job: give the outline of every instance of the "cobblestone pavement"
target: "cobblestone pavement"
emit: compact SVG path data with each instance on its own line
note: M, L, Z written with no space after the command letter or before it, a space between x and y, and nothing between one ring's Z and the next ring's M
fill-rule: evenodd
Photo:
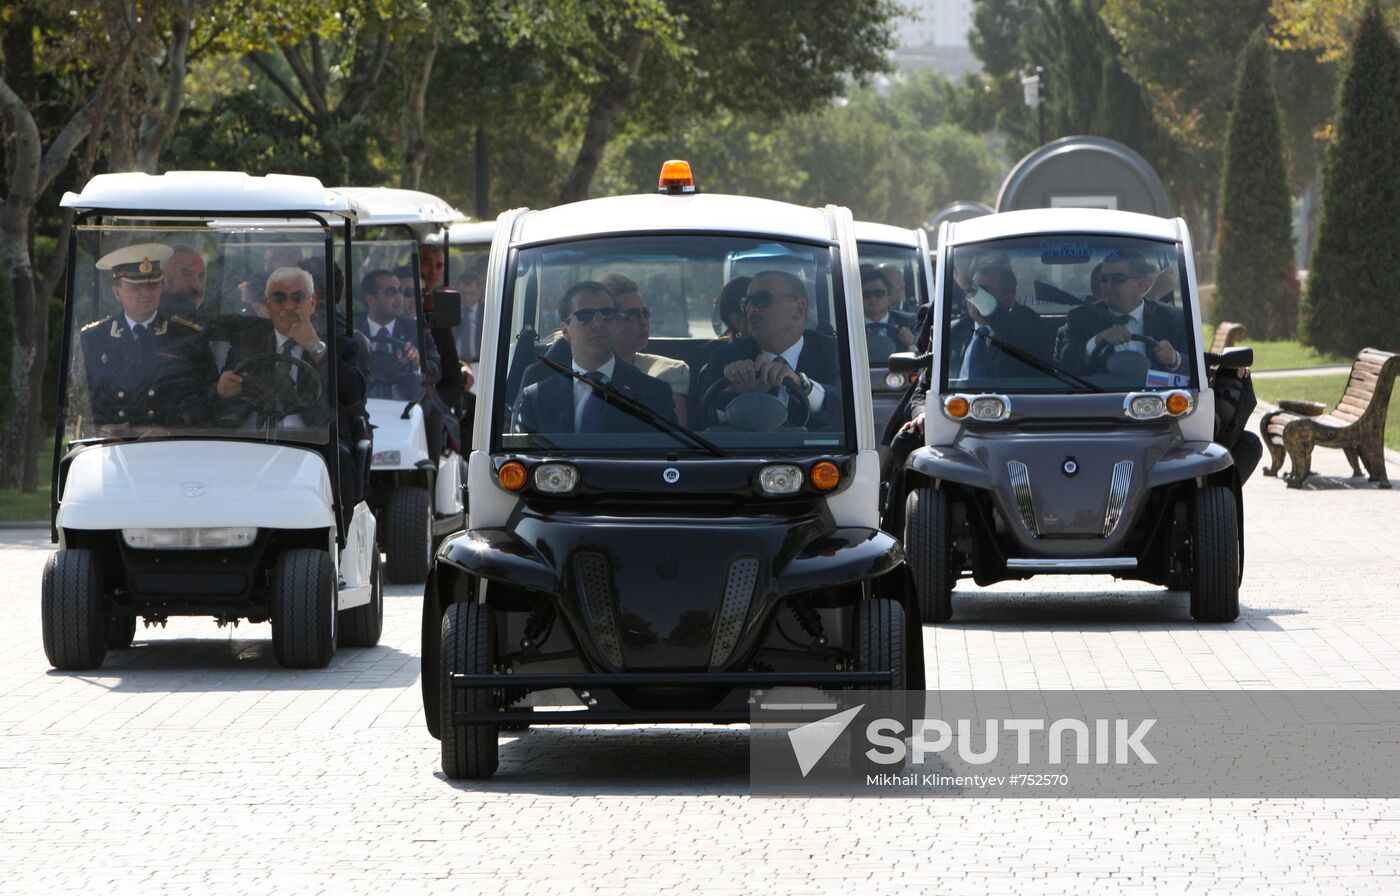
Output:
M38 610L41 567L50 550L45 531L0 530L0 789L0 893L447 892L912 892L1400 892L1400 804L1383 800L757 800L747 797L747 742L743 728L538 729L503 741L501 773L487 783L449 784L438 771L437 745L423 729L417 675L419 597L411 587L390 588L384 642L376 649L339 651L328 670L293 673L274 664L267 625L220 630L206 620L172 620L168 629L140 629L136 645L89 675L51 672L42 654ZM1109 579L1053 578L957 592L957 623L924 631L930 685L951 688L1400 688L1400 491L1378 492L1353 480L1324 476L1300 492L1261 476L1249 483L1247 565L1239 623L1213 628L1192 624L1184 595ZM1325 475L1346 470L1339 452L1319 450L1315 462Z

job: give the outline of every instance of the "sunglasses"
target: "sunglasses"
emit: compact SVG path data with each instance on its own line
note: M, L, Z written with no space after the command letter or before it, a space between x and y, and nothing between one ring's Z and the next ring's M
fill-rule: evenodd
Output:
M751 307L768 308L776 298L784 296L795 299L801 297L791 293L774 293L770 291L762 291L746 295L741 302L741 307L744 311Z
M1101 273L1097 276L1099 284L1111 284L1120 285L1126 282L1134 280L1142 279L1142 275L1128 275L1120 273L1107 274Z
M289 300L299 305L306 301L311 297L306 292L300 291L296 291L289 293L281 291L275 291L268 294L265 301L269 304L280 304Z
M646 307L628 309L618 314L619 318L635 323L650 318L650 310Z
M614 321L618 319L619 315L616 309L604 307L606 308L586 309L582 309L572 312L571 316L581 324L587 325L592 323L596 317L601 317L602 321L609 322Z
M888 290L881 288L874 288L876 289L864 290L862 292L863 299L879 299L884 298L890 295Z

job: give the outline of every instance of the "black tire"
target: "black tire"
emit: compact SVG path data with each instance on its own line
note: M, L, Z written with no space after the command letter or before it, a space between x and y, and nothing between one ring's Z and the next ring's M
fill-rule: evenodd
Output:
M55 552L46 563L43 574L41 604L43 645L48 660L54 668L67 671L95 670L103 663L107 649L103 581L99 559L94 552L83 549L66 549Z
M450 677L453 673L490 674L494 668L495 641L494 618L486 605L470 603L455 603L448 606L442 620L439 686L442 768L447 777L453 779L483 779L494 774L498 766L498 725L458 723L452 720L456 712L487 712L496 709L493 691L451 687Z
M952 591L959 572L953 561L951 509L947 493L939 489L919 488L911 491L906 498L904 544L907 562L913 575L922 619L926 623L946 623L952 619Z
M906 615L901 604L888 598L871 598L856 604L852 627L852 651L854 671L861 672L893 671L894 675L891 684L867 686L863 690L882 690L905 691L909 675L906 666ZM904 761L891 764L875 764L865 754L867 746L863 723L859 719L851 727L849 734L851 768L861 773L880 772L896 772L904 767ZM902 702L897 699L882 709L904 717ZM905 732L909 731L910 720L905 719Z
M1201 488L1196 493L1191 512L1191 613L1197 621L1211 623L1234 622L1239 616L1239 553L1235 496L1232 490L1223 486L1214 485Z
M335 610L336 580L333 561L327 551L299 548L285 551L279 556L274 570L271 605L271 620L274 652L279 664L289 668L323 668L329 663L335 652L337 614Z
M382 634L384 606L383 600L380 561L377 551L373 551L370 576L371 598L369 603L338 612L338 645L350 647L372 647L378 644Z
M389 579L393 582L403 584L420 584L426 581L433 551L431 497L426 488L414 486L403 486L392 489L383 515L385 552Z
M130 647L133 641L137 625L137 620L135 616L111 616L106 619L104 635L106 647L110 649L122 649Z

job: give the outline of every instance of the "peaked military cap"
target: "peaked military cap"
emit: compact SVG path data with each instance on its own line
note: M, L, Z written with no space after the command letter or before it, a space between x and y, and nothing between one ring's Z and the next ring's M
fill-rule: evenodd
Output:
M172 248L164 244L152 243L136 244L112 251L97 261L96 266L98 270L110 270L115 280L123 280L134 284L157 283L163 279L162 263L168 260L174 254Z

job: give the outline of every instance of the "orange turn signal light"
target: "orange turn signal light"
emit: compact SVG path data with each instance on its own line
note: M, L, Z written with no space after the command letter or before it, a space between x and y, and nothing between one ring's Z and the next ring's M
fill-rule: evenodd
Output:
M673 159L663 163L658 183L658 192L669 194L685 194L697 192L691 167L688 161Z
M502 487L510 491L519 491L524 487L527 481L527 472L525 466L517 461L509 461L500 467L497 473L499 482Z
M812 467L808 478L813 487L821 491L830 491L838 485L840 480L840 471L836 464L829 461L820 461Z
M970 410L970 404L966 398L959 396L955 396L948 399L945 403L945 410L949 416L955 419L960 419L967 416Z
M1174 416L1179 416L1187 411L1190 407L1190 398L1186 393L1180 392L1173 392L1167 396L1165 404L1167 411Z

